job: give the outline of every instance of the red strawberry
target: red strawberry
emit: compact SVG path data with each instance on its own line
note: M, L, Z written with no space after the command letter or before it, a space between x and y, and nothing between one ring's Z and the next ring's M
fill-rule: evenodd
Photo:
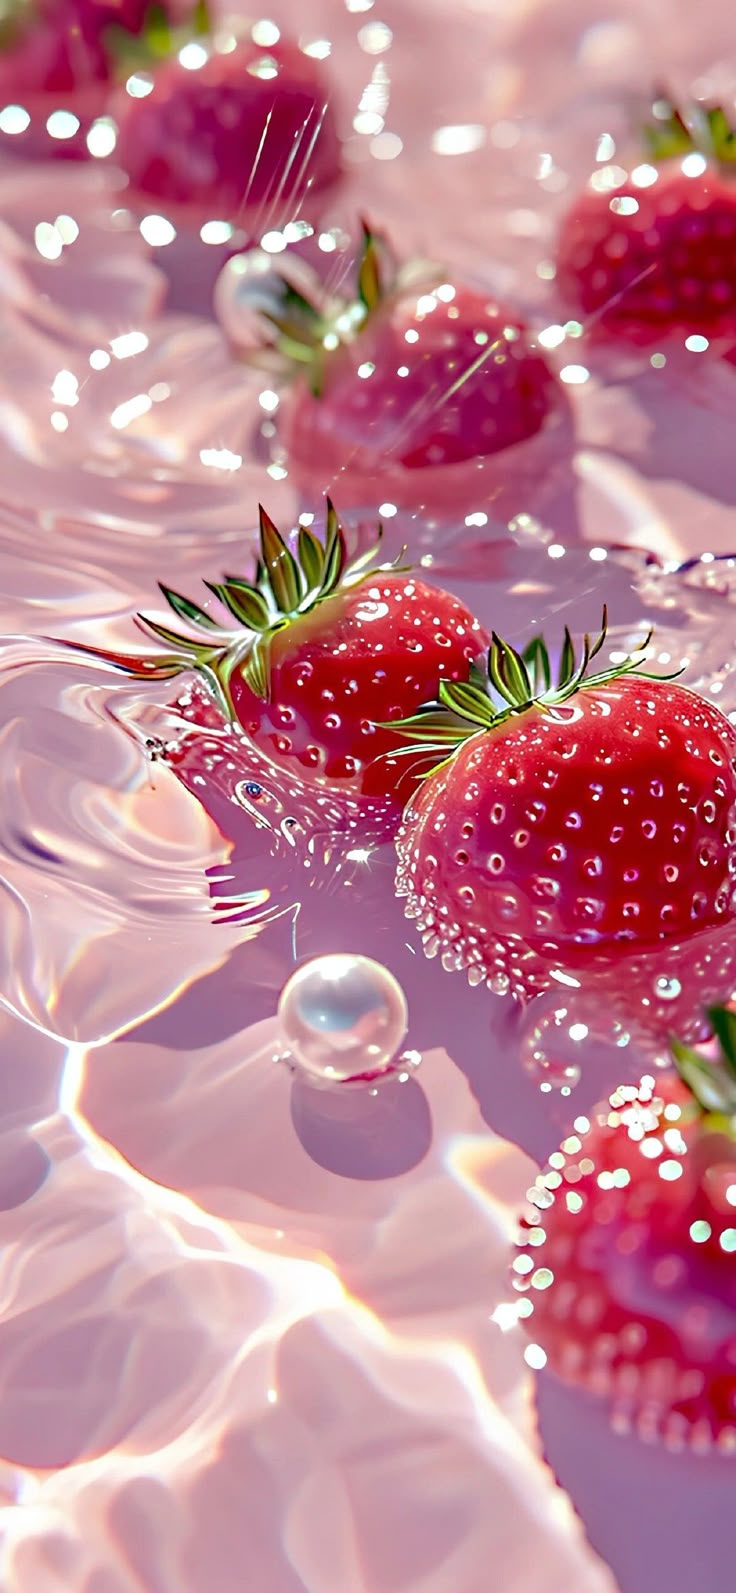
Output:
M584 317L591 317L605 328L644 342L670 332L705 335L710 339L736 334L736 279L732 265L736 238L736 184L726 172L736 157L736 141L721 110L698 114L696 127L691 130L674 110L652 137L652 158L666 160L660 170L646 162L629 175L615 166L596 173L563 222L557 253L557 281L560 292ZM700 136L704 152L697 150Z
M355 505L375 502L377 492L397 505L415 508L423 494L460 504L482 494L490 461L498 472L509 473L508 451L554 428L554 451L561 452L557 428L569 415L564 392L521 319L487 292L446 281L437 268L396 270L381 240L365 228L356 299L325 301L315 280L312 303L284 278L281 311L273 272L265 300L263 277L253 272L254 307L261 310L269 342L280 344L295 380L280 410L280 437L291 474L311 499L336 480Z
M424 702L438 675L448 681L461 679L488 639L467 608L453 596L389 566L374 563L375 548L350 563L339 521L330 505L324 544L302 527L296 557L261 510L261 557L253 584L234 576L209 588L231 613L236 628L225 630L207 612L163 586L164 595L175 612L199 628L199 637L187 637L146 619L142 622L173 651L146 659L95 653L141 677L170 678L194 669L214 692L222 708L272 760L298 770L313 783L337 782L343 789L374 796L408 794L411 787L406 761L391 756L403 742L383 721L401 718Z
M340 144L330 102L330 90L319 63L285 40L265 49L248 39L226 54L211 46L203 64L192 71L173 58L156 73L153 90L144 98L123 98L118 111L119 132L116 157L129 179L133 195L192 221L219 219L241 221L256 216L263 229L293 218L311 194L334 184L340 173Z
M148 62L164 49L174 49L199 26L191 19L179 34L172 32L168 15L178 7L150 5L148 0L16 0L12 0L0 28L0 99L3 104L18 104L31 114L31 126L20 138L11 134L6 141L9 148L42 156L79 159L89 156L86 139L91 123L106 110L115 76L129 56ZM81 126L72 135L61 138L47 134L46 123L49 115L62 109L76 116Z
M634 1430L646 1440L663 1440L670 1448L736 1454L736 1016L723 1008L707 1014L721 1042L721 1056L715 1060L677 1044L672 1048L679 1072L644 1078L639 1087L621 1087L588 1118L581 1118L529 1192L531 1209L523 1219L514 1279L527 1329L555 1371L567 1381L606 1398L616 1430Z
M557 969L576 969L648 950L726 921L733 910L733 875L736 870L736 730L718 710L678 684L646 675L632 657L587 676L588 663L605 645L606 615L594 647L586 636L579 666L567 631L556 686L552 687L548 653L540 638L522 655L494 635L486 677L476 672L468 686L441 685L439 702L405 726L411 745L449 755L410 803L398 841L398 892L408 897L407 914L418 918L428 954L442 953L446 967L468 968L469 978L524 997L549 984Z
M81 116L92 116L102 111L110 78L110 68L101 33L100 23L91 7L76 0L59 0L53 7L19 6L6 23L0 39L0 98L3 104L17 104L44 118L53 110L63 108ZM48 138L48 152L68 153L67 144L73 141Z

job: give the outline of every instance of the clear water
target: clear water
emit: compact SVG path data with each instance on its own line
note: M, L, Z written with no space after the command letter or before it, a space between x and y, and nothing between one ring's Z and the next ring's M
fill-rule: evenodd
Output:
M579 1112L659 1058L666 1029L686 1025L703 998L734 987L731 936L633 969L619 1008L588 987L546 995L525 1013L427 959L393 892L393 852L383 814L313 795L220 732L197 732L162 687L141 687L56 645L53 636L130 648L132 613L155 604L157 578L196 595L201 577L248 565L259 499L284 526L306 505L272 460L263 380L246 374L204 307L219 253L181 234L150 263L103 170L62 173L6 163L0 174L2 233L0 412L0 669L2 933L0 1435L0 1586L9 1593L241 1593L478 1593L492 1582L507 1593L724 1589L730 1585L729 1463L673 1457L609 1435L600 1409L530 1371L505 1307L513 1216L535 1171ZM327 38L348 124L379 65L389 81L384 133L351 138L352 181L322 225L340 227L365 211L391 226L398 242L515 296L539 327L557 323L553 284L536 268L549 258L555 215L590 167L602 133L619 139L638 85L718 71L729 89L722 35L685 4L615 5L387 3L308 4L304 37ZM572 339L558 357L590 371L571 391L577 443L538 476L518 466L451 520L427 502L386 520L389 553L405 541L423 567L517 641L534 625L595 629L605 600L621 647L655 623L655 658L734 715L733 368L677 347L647 370ZM334 951L374 956L398 979L408 1003L407 1077L382 1086L320 1089L285 1065L277 1001L297 960ZM57 250L37 225L72 216L80 233ZM347 521L365 522L377 505L347 503Z

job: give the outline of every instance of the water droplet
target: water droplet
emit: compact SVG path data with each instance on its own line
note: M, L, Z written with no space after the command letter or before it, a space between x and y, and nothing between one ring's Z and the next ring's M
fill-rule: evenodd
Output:
M544 1094L557 1091L568 1096L580 1080L581 1073L579 1056L581 1043L588 1035L587 1025L572 1021L567 1005L552 1008L548 1007L533 1020L522 1037L521 1050L522 1065Z
M676 978L663 975L657 978L654 983L655 993L659 999L666 1001L671 1001L676 1000L681 993L682 987L680 981Z

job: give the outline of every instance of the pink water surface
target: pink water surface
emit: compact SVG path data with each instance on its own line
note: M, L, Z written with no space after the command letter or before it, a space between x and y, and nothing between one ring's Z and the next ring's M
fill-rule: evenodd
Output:
M728 1463L674 1457L610 1436L599 1408L531 1375L508 1303L507 1265L515 1215L538 1164L599 1094L658 1060L673 1008L650 998L667 960L630 980L617 1011L584 988L521 1012L427 960L393 893L393 856L381 814L319 799L217 730L224 758L213 766L168 689L139 685L60 647L50 636L131 649L133 613L158 605L157 579L204 599L200 580L249 563L259 499L286 528L305 507L280 462L265 380L233 357L245 314L231 269L210 312L211 284L227 253L183 232L151 257L110 162L73 170L28 169L7 155L0 174L0 601L1 875L0 1012L0 1589L11 1593L562 1593L718 1593L732 1584ZM546 273L559 211L591 168L604 132L623 149L635 99L655 82L710 83L733 101L736 81L734 25L677 0L467 1L309 0L297 18L304 42L327 39L345 142L346 183L319 225L338 229L340 269L348 267L359 214L389 227L400 249L431 256L519 304L537 329L565 320ZM656 623L655 657L736 716L733 420L736 370L719 359L668 346L665 367L569 338L550 357L590 373L569 387L576 441L538 472L521 459L449 517L424 472L414 510L385 518L389 554L400 546L517 641L534 625L593 629L607 600L619 647ZM381 959L403 984L418 1072L379 1090L316 1090L280 1062L277 998L296 959L340 949ZM694 953L677 1014L713 993ZM356 134L352 119L378 102L384 128ZM374 517L378 501L343 503L349 525ZM268 16L285 25L294 3L273 0ZM573 1094L539 1086L580 1072ZM731 942L714 948L730 980ZM568 1037L574 1020L590 1025L584 1043ZM340 501L341 478L321 482Z

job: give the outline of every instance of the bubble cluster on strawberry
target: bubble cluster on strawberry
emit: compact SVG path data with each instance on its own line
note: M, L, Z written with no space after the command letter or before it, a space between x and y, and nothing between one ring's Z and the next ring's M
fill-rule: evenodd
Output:
M207 586L231 616L226 628L207 611L166 587L161 588L170 607L194 629L188 636L142 616L141 623L170 650L144 659L84 648L141 678L172 679L185 672L196 671L227 718L239 725L266 755L312 782L333 784L347 791L403 802L412 789L412 772L398 753L404 742L389 722L414 711L435 687L436 679L461 680L488 642L487 635L467 607L451 594L415 578L391 564L377 562L378 544L351 560L338 516L329 504L324 541L302 526L293 553L263 509L260 513L260 556L253 581L234 576Z
M644 342L671 332L718 338L736 335L736 281L732 264L736 237L736 139L722 110L694 107L689 124L665 102L654 106L660 118L650 136L649 158L628 173L620 165L599 169L563 221L557 249L557 285L561 293L591 325Z
M718 1041L708 1055L675 1042L672 1054L678 1070L643 1079L638 1087L621 1086L587 1118L580 1118L530 1190L513 1271L524 1326L558 1375L606 1400L614 1428L678 1449L736 1455L736 1014L720 1007L707 1014Z
M220 50L212 39L197 66L174 57L156 71L152 91L142 98L122 97L117 111L118 133L116 160L129 178L131 197L162 205L169 212L193 221L216 219L258 224L263 232L293 218L311 198L336 182L341 172L341 146L332 108L330 87L320 64L287 39L264 47L249 38L240 40L235 49Z
M593 674L587 671L606 641L606 615L594 645L586 635L579 663L567 630L555 684L546 645L539 637L521 654L494 634L485 672L474 669L468 684L441 684L438 699L404 726L409 752L443 758L408 806L398 838L397 890L421 932L427 956L440 954L447 969L467 969L469 979L524 998L545 987L560 973L651 949L726 922L733 912L736 865L736 730L719 710L673 680L649 675L642 666L649 636L632 655Z
M562 386L519 315L487 291L448 281L439 268L420 263L398 267L385 241L364 224L354 299L326 295L317 277L303 271L298 291L290 268L269 258L233 263L241 278L238 290L244 303L250 288L262 321L264 344L274 359L282 352L281 375L294 377L279 410L279 434L290 473L310 498L339 480L341 493L354 503L369 504L379 492L398 505L414 507L425 490L425 472L460 502L482 491L486 462L569 422L569 406Z

